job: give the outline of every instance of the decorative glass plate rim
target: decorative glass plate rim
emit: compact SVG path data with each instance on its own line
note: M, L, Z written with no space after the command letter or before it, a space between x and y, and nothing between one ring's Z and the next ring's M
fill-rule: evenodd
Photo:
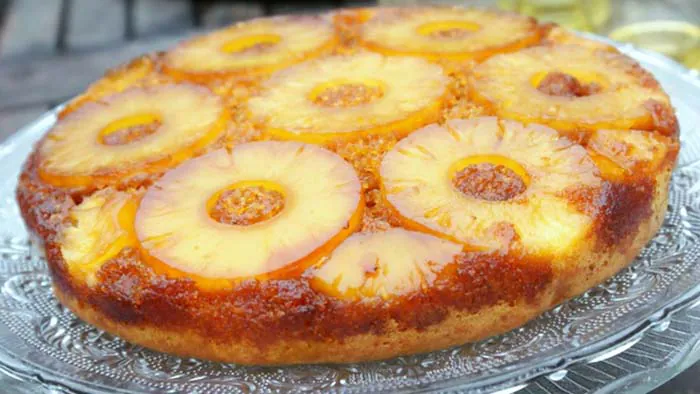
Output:
M523 366L492 377L481 377L476 380L469 377L459 377L432 383L427 387L387 387L395 391L434 391L465 388L474 385L513 392L518 390L532 380L589 360L599 360L615 356L624 352L630 345L638 342L649 330L670 319L671 316L689 305L700 302L700 284L672 299L654 312L637 320L633 325L596 340L576 350L558 353L533 365ZM66 381L65 376L59 376L46 367L15 358L8 351L0 340L0 371L19 379L37 383L45 387L60 391L104 389L108 388L96 382L87 382L76 379ZM640 61L666 69L700 92L700 79L680 64L653 52L635 48L628 44L613 43L624 52L630 54ZM47 130L53 122L60 106L41 116L36 120L18 131L0 145L0 158L4 156L3 152L12 148L22 135L37 129ZM697 165L700 155L691 162L685 164L682 169ZM586 35L592 38L612 43L612 41L592 35ZM116 387L109 387L114 392Z

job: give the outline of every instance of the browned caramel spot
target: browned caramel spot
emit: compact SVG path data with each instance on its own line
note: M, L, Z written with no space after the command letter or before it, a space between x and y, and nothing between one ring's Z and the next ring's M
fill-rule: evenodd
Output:
M513 198L525 191L526 185L523 179L511 169L502 165L496 165L489 163L478 163L466 167L456 173L452 180L454 187L467 196L489 201L505 201Z
M140 140L156 132L161 125L159 121L155 121L150 123L137 125L120 129L103 136L101 140L102 144L110 146L129 144Z
M604 183L602 191L602 199L599 203L601 211L600 216L596 224L596 231L599 239L603 246L614 247L624 250L630 247L639 229L640 225L653 216L653 202L655 185L654 180L642 179L634 182L619 182L613 181Z
M273 190L260 186L251 186L249 187L235 188L230 190L224 191L219 197L210 212L210 216L215 220L223 224L236 225L250 225L270 219L277 215L284 208L285 202L283 194L279 191Z
M383 96L383 92L380 86L370 86L357 83L350 83L330 87L325 89L313 98L313 102L318 105L329 107L350 107L369 103Z
M594 82L587 84L581 83L578 79L571 75L560 72L549 72L542 80L537 87L538 90L548 95L566 97L581 97L593 95L601 91L602 89L601 85Z
M673 111L673 108L657 100L652 99L645 101L645 108L651 113L653 122L653 129L659 131L661 134L669 136L678 134L679 128L677 119Z

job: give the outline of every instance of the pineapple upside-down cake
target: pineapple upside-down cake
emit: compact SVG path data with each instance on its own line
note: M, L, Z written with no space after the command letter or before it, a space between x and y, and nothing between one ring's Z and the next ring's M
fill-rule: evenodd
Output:
M43 242L57 297L83 320L140 345L174 354L249 364L352 362L434 350L484 338L518 327L547 309L594 286L628 265L659 228L666 209L670 176L679 148L678 125L668 97L651 74L614 48L519 15L476 9L430 7L340 10L329 14L254 19L185 42L166 52L144 56L109 72L61 110L57 121L30 156L20 178L17 197L27 225Z

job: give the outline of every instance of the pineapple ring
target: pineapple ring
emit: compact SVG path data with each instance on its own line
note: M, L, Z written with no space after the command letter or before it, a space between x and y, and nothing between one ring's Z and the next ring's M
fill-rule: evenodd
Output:
M374 16L362 29L362 40L365 47L374 51L390 55L404 55L421 56L436 60L445 58L454 60L483 59L496 53L513 51L539 42L541 33L536 22L531 18L508 13L452 7L430 8L384 9L378 10Z
M147 191L136 214L135 229L148 261L161 263L178 271L208 279L234 279L250 277L264 278L304 269L334 248L360 225L363 205L360 194L360 182L352 166L333 153L319 147L295 142L264 141L237 145L229 154L224 150L217 150L189 161L168 172ZM240 184L240 182L275 184L285 197L284 208L272 218L249 225L223 224L210 216L211 200L221 192Z
M673 146L669 138L652 132L637 130L596 130L588 141L588 151L603 175L608 178L621 180L637 174L652 174L657 172L669 153Z
M137 242L133 230L133 220L137 207L137 198L129 193L103 189L86 198L78 205L71 208L68 216L71 224L64 228L61 237L62 241L61 252L70 274L85 281L88 286L93 286L97 281L96 274L103 263L114 257L125 247L135 246Z
M321 54L334 46L336 41L332 23L326 18L315 16L298 16L261 19L237 24L233 26L186 42L165 54L164 59L164 68L167 73L180 78L198 80L247 73L267 73Z
M499 116L527 123L532 122L544 124L565 132L605 128L624 129L636 128L654 129L654 118L648 104L651 99L665 104L669 103L668 97L659 89L649 75L640 69L636 62L620 54L567 45L529 48L518 52L496 56L487 60L475 68L469 80L471 99L491 109ZM584 83L597 83L602 90L596 93L579 97L551 95L539 90L538 85L549 72L569 74Z
M184 160L216 140L224 130L228 115L222 100L208 90L198 86L184 85L164 85L142 88L132 88L103 100L86 104L64 117L55 125L39 148L40 158L39 174L44 181L57 186L78 187L108 184L138 172L156 172L172 166ZM134 136L132 130L144 132Z
M430 286L462 250L462 245L426 234L394 228L380 233L369 233L355 234L345 240L315 272L311 283L316 290L340 298L355 300L380 296L385 299L395 296L407 294Z
M381 182L387 200L404 219L407 227L439 235L474 247L487 249L503 247L503 224L513 227L526 250L544 253L562 251L585 235L593 220L570 205L562 194L575 187L598 187L600 183L595 165L582 147L559 137L554 130L538 125L524 125L511 121L500 121L495 118L476 118L469 120L449 120L445 126L430 125L414 133L398 143L384 158L380 168ZM454 187L452 177L462 161L474 156L481 157L480 161L488 163L495 157L502 157L518 163L528 174L526 191L506 201L490 201L465 195Z
M263 84L264 90L262 94L251 99L248 104L252 116L257 122L264 123L268 133L279 139L299 140L310 143L322 143L336 138L353 137L374 133L391 132L405 134L423 125L438 120L443 97L446 93L448 80L440 67L418 58L406 57L387 57L368 52L347 56L335 56L301 64L279 72ZM364 100L365 92L358 97L350 97L347 105L324 105L317 99L330 89L347 87L350 92L358 86L364 86L364 91L380 90L381 94L371 94L371 100Z

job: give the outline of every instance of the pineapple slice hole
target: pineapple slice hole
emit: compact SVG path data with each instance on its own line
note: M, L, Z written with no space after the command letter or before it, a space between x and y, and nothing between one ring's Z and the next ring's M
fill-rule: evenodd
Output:
M314 87L309 94L309 100L318 105L328 107L351 107L370 103L383 97L386 86L381 80L370 80L354 81L346 79L340 79L321 83Z
M488 201L505 201L513 199L525 191L530 182L530 177L526 169L518 162L501 155L474 155L462 159L456 162L451 166L449 171L453 186L460 192L468 196Z
M439 38L462 38L473 32L480 30L481 26L478 24L473 22L462 20L446 20L444 21L437 21L425 23L417 27L416 30L420 35Z
M207 202L207 210L211 218L223 224L247 226L269 220L278 215L285 208L285 190L283 186L275 182L267 181L240 181L214 194Z
M604 91L611 85L606 77L598 73L578 70L560 70L558 71L542 71L533 75L530 81L531 85L544 93L554 96L583 97L593 95Z
M244 36L229 41L222 45L221 49L223 52L230 53L259 52L264 51L276 45L281 41L281 37L276 34L255 34L257 35Z
M156 132L162 124L160 116L153 114L146 113L142 114L138 114L118 119L111 122L98 133L98 140L101 144L108 145L124 145L138 141Z

